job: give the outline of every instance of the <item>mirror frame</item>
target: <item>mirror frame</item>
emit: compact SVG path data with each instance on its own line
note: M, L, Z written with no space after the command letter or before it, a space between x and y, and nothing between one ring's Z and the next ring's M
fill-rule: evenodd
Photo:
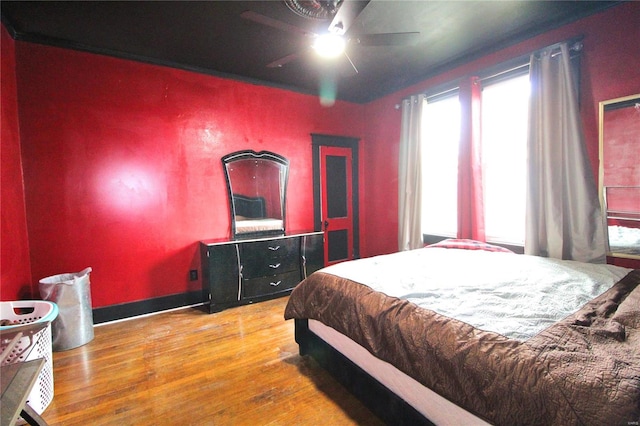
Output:
M221 158L226 180L229 204L231 224L231 235L232 239L242 239L266 236L284 235L286 228L286 198L289 169L289 161L284 157L278 154L268 151L264 151L256 152L252 150L241 150L226 155ZM238 232L236 220L236 205L233 190L232 176L229 175L228 165L245 160L265 160L270 161L282 168L279 177L279 182L281 191L280 196L280 207L282 214L282 226L277 228L245 232Z
M608 225L608 217L606 191L604 183L605 174L604 155L605 151L604 130L604 119L605 111L615 104L629 105L630 107L635 102L637 109L640 102L640 94L627 96L599 102L599 185L599 195L602 214L604 227L605 239L607 256L611 257L633 259L640 259L640 253L635 254L615 252L611 250L610 245ZM637 220L640 219L640 212L630 212ZM637 185L631 185L632 188Z

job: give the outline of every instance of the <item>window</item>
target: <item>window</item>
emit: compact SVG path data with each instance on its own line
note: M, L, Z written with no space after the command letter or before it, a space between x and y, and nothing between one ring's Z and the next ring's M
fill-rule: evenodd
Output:
M427 102L423 109L422 162L423 195L422 200L422 233L450 237L457 237L457 188L458 166L458 150L460 134L460 103L457 95L433 102Z
M484 231L487 241L518 246L524 246L526 170L526 150L529 92L529 77L526 69L518 74L490 83L484 82L478 104L480 108L480 133L482 189L482 214L484 218ZM472 104L470 99L462 99L456 90L456 95L427 103L423 109L423 133L422 137L423 167L423 205L422 222L423 234L431 236L469 238L458 234L459 208L471 210L471 206L458 206L458 178L461 172L458 165L461 128L461 102Z
M485 233L487 241L507 243L524 246L526 167L526 150L529 94L529 76L526 74L483 87L481 99L481 137Z

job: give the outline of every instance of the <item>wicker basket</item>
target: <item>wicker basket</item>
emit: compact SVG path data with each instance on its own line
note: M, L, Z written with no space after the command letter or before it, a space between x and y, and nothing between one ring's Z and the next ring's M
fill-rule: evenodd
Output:
M38 414L42 414L52 400L54 395L53 363L51 333L51 322L58 316L58 306L50 301L27 301L0 302L0 319L7 320L13 324L0 326L0 330L14 331L18 332L28 324L46 322L47 326L33 335L26 333L17 343L3 361L2 365L6 365L41 358L45 358L45 364L38 377L36 383L29 394L27 400L28 405ZM0 353L4 350L11 341L0 341Z

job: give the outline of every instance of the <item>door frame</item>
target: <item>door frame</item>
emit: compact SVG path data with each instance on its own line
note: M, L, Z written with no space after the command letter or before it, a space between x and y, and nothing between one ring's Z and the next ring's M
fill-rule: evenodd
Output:
M324 146L350 148L352 153L352 162L351 166L352 170L352 200L351 200L353 216L353 255L354 259L360 258L359 217L359 139L351 137L319 134L312 133L313 190L314 214L314 231L322 231L321 190L320 178L321 174L320 165L320 147Z

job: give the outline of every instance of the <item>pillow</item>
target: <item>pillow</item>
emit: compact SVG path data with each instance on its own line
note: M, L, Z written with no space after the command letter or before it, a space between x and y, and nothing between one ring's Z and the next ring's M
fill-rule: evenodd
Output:
M447 239L427 246L425 247L440 248L460 249L473 250L481 250L493 252L497 252L514 253L514 252L506 248L484 242L468 239Z

